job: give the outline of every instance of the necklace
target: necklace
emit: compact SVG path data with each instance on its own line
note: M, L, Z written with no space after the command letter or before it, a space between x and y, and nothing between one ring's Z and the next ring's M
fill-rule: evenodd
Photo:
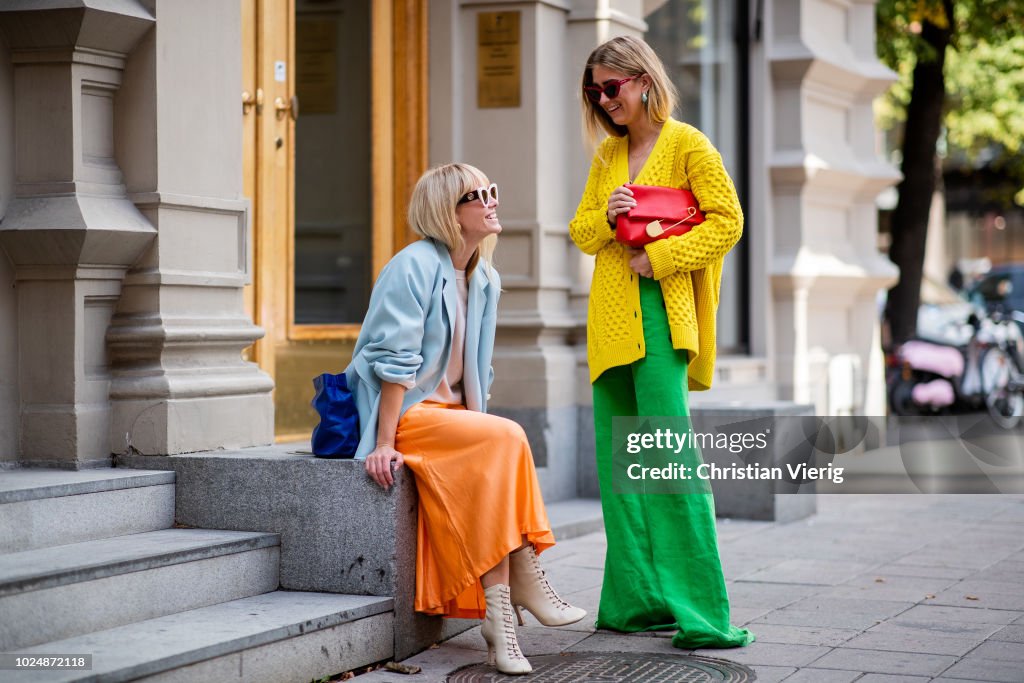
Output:
M630 152L629 155L631 159L638 159L642 157L648 153L653 147L657 140L657 135L652 140L647 143L642 149Z

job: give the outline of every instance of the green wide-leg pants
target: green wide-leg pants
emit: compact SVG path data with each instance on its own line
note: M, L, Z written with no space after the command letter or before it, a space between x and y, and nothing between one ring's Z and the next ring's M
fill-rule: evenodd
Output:
M612 479L612 416L688 416L687 353L673 349L660 284L648 278L640 278L640 296L646 356L628 366L614 367L604 372L593 385L597 466L607 540L604 578L596 626L625 632L678 629L672 644L682 649L738 647L754 642L755 634L730 624L730 608L718 550L713 494L709 493L651 494L615 494ZM699 449L691 448L680 454L684 463L694 468L702 461Z

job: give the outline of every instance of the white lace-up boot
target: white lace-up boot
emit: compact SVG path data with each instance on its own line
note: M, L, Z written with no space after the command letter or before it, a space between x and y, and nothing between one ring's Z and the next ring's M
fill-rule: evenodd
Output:
M532 667L521 651L519 647L514 625L509 586L504 584L497 584L484 590L486 605L485 619L481 627L481 632L488 646L488 664L496 666L499 672L512 675L532 673Z
M532 544L510 555L510 576L511 600L520 624L525 625L520 609L525 607L544 626L561 626L574 623L584 618L588 614L585 610L571 605L559 597L547 579Z

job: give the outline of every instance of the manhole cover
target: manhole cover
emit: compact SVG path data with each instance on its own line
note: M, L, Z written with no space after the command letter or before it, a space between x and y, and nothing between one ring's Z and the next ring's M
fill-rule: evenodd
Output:
M582 652L528 657L534 672L528 676L507 676L484 664L474 664L457 670L448 676L447 683L486 683L500 681L519 681L523 683L634 683L707 683L724 681L730 683L749 683L756 680L756 675L747 667L728 661L698 656L621 653L588 653Z

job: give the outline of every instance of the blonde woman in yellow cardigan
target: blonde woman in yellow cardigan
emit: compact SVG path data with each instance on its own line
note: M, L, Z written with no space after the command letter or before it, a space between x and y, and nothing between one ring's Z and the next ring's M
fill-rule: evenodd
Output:
M752 632L730 625L729 604L718 551L713 497L710 492L667 495L620 494L613 491L612 418L616 416L689 416L688 391L710 389L715 358L715 319L724 256L741 237L743 219L736 192L719 153L699 130L670 118L677 96L658 57L643 40L620 36L597 47L589 57L583 75L583 123L592 143L607 135L597 148L581 202L570 226L571 237L581 250L596 257L588 310L588 357L593 394L598 472L608 545L597 627L627 632L677 629L672 644L681 648L744 646L755 639ZM626 183L688 189L695 195L707 219L684 235L660 239L641 249L629 249L615 240L615 218L637 204ZM679 454L692 468L701 461L700 451L694 448Z

